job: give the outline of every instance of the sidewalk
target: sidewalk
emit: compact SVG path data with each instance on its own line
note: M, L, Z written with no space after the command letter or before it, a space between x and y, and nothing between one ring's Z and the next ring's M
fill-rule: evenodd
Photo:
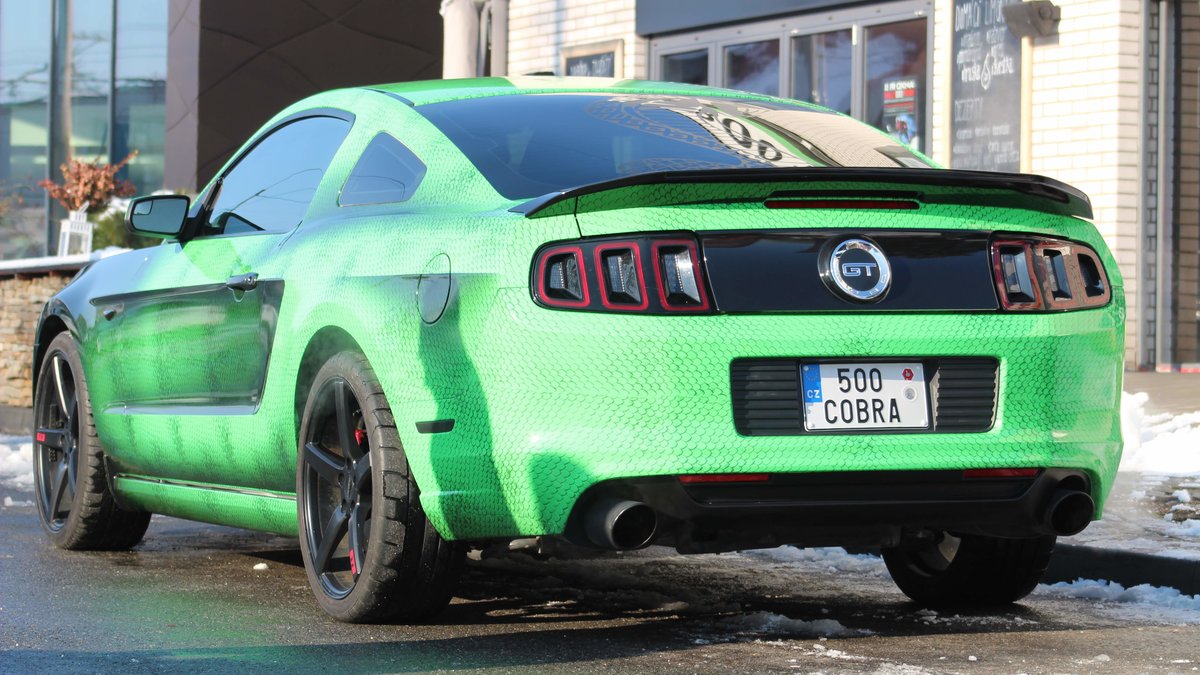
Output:
M1047 574L1047 582L1094 578L1116 581L1127 587L1142 584L1173 587L1188 595L1200 594L1200 374L1130 372L1126 374L1123 412L1126 442L1125 456L1106 506L1104 519L1074 537L1060 539L1058 550Z

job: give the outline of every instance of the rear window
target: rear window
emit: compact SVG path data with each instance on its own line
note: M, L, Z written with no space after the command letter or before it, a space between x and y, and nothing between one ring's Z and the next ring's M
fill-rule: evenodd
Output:
M799 105L751 100L639 94L528 94L459 100L424 105L416 108L456 145L500 194L509 199L526 199L575 187L641 173L714 169L830 166L841 167L931 167L904 145L848 117Z

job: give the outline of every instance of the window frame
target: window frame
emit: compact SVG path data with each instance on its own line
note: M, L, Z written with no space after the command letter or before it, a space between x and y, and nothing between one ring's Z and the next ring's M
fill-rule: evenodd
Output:
M905 0L898 2L875 4L833 11L823 11L651 38L649 51L650 79L662 79L664 70L663 57L704 49L708 49L708 86L724 87L724 50L727 46L775 38L780 41L779 84L780 97L794 99L792 75L793 38L847 29L851 31L851 117L866 123L867 96L866 28L916 19L926 20L926 61L921 121L925 143L922 153L930 157L935 144L932 135L934 59L934 4L932 0Z
M205 232L212 210L220 196L220 185L228 175L238 167L242 161L258 148L261 143L282 128L306 119L317 118L335 118L346 122L350 125L338 149L342 147L354 127L355 115L349 111L330 107L322 107L301 111L287 116L253 136L243 149L218 173L200 193L204 198L201 208L195 214L185 228L186 240L201 239L205 240L229 237L268 235L276 235L282 233L269 230L228 233L224 232L207 234ZM327 166L318 186L326 180L329 166ZM311 200L308 209L312 208Z

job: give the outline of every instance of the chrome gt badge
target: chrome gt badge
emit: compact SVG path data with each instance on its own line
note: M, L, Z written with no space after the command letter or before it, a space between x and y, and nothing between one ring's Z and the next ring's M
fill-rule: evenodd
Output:
M820 274L830 289L849 300L860 302L875 302L883 298L889 290L892 276L890 265L882 250L871 241L861 238L852 238L841 241L819 257Z

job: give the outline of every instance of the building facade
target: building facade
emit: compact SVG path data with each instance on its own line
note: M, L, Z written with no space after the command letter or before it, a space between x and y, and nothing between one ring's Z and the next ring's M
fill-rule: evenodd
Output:
M951 168L1036 172L1071 183L1091 195L1097 224L1113 249L1125 278L1129 313L1126 361L1132 367L1165 369L1200 362L1200 0L876 0L757 0L742 2L655 0L308 0L0 0L0 259L42 254L54 240L58 213L36 181L57 177L57 165L69 157L118 161L135 148L139 154L122 173L143 193L163 188L192 191L203 185L244 139L277 109L313 91L341 86L440 77L458 76L544 73L660 79L716 85L791 97L825 105L877 126Z
M1116 254L1125 281L1128 305L1126 364L1141 368L1191 368L1200 360L1200 45L1200 3L1196 0L1063 0L1022 3L1018 0L893 0L876 2L817 0L760 0L737 3L700 0L490 0L482 4L483 16L507 15L506 60L475 72L514 75L544 72L669 80L729 87L810 101L844 112L900 138L950 168L1033 172L1062 180L1083 189L1092 199L1096 224Z

